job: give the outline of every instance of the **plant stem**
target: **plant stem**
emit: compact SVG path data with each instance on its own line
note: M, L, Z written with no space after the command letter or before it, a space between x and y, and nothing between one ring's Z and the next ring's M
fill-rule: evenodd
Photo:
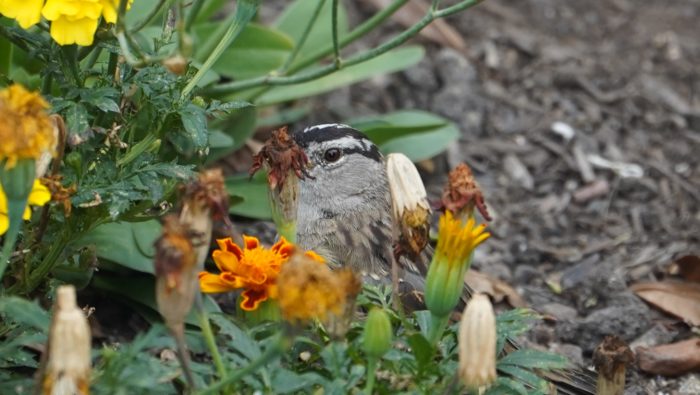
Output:
M6 26L0 23L0 36L2 36L14 45L18 47L26 52L29 52L29 46L22 40L16 37L8 30Z
M443 317L439 317L431 314L430 327L428 333L428 340L431 345L435 347L441 338L443 333L449 322L449 315Z
M26 286L25 293L29 293L35 289L53 268L58 260L71 237L71 229L70 224L67 224L65 229L67 229L63 235L58 240L51 244L51 248L37 268L30 273Z
M188 385L191 390L195 390L195 383L190 366L190 357L185 340L184 327L184 323L180 323L173 325L168 325L172 335L176 342L177 356L183 370Z
M259 368L263 366L277 356L287 348L289 341L285 335L286 334L280 334L264 352L254 361L242 368L236 370L225 378L211 385L198 393L200 395L212 394L217 393L223 388L248 375L254 372Z
M192 25L195 21L198 14L201 9L204 2L204 0L193 0L193 2L190 10L186 18L185 27L188 31L190 29Z
M332 37L334 57L334 62L339 69L341 65L340 52L338 38L338 14L339 0L332 0Z
M375 381L375 373L377 361L375 357L368 357L367 370L367 375L365 391L364 391L366 395L371 395L372 393Z
M295 45L292 51L282 67L278 70L278 74L284 75L290 67L304 45L315 23L326 0L319 0L316 7L313 12L310 19L300 37L298 41Z
M192 91L203 77L235 39L256 13L259 4L258 0L237 1L236 16L221 40L208 57L202 66L184 88L181 94L181 99L184 100Z
M174 0L158 0L158 4L149 12L144 19L135 24L131 30L135 32L139 31L148 25L159 13L163 8L168 8Z
M422 19L407 30L401 33L390 40L377 47L356 55L342 62L342 64L334 63L290 76L277 76L273 74L219 85L209 89L207 93L214 94L228 94L260 86L291 85L311 81L330 74L344 67L349 67L377 57L397 47L416 35L425 27L433 21L441 17L450 15L479 3L482 0L466 0L444 10L436 11L429 11Z
M0 36L0 75L6 75L9 79L9 76L12 64L13 48L12 42L6 37ZM6 21L0 21L0 28L4 29L4 24L10 22L5 20Z
M227 376L227 372L217 346L206 309L204 307L201 292L198 292L196 296L195 304L197 311L197 315L199 320L200 328L204 337L205 342L212 356L212 359L216 367L219 378L223 379Z
M75 83L77 87L82 87L82 79L81 81L77 60L77 45L69 45L61 47L61 58L65 66L68 70Z

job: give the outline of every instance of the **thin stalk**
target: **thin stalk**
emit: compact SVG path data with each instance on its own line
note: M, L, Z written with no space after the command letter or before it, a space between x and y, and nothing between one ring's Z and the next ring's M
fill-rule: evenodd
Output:
M184 88L181 94L181 99L185 99L189 95L199 82L224 52L238 36L255 14L259 5L258 1L240 1L237 3L236 16L232 24L231 24L221 40L208 57L202 66Z
M227 375L227 372L217 346L206 309L204 307L201 293L197 292L195 303L198 318L201 330L206 344L210 352L219 377L220 379L224 379Z
M0 289L2 285L1 281L5 271L9 263L9 260L14 248L19 232L15 225L14 229L11 225L9 232L6 233L2 250L0 253Z
M278 74L284 75L291 66L293 62L296 58L307 39L315 23L326 0L319 0L303 32L298 41L295 45L292 51L281 68L278 70Z
M377 361L375 357L369 357L367 365L367 373L366 384L364 392L367 395L371 395L374 387Z
M236 370L225 378L211 385L198 393L199 395L203 395L219 393L223 388L254 372L275 358L287 348L289 342L285 335L286 334L280 334L272 343L256 360L245 366Z
M339 69L340 67L341 60L340 57L340 51L338 37L338 14L339 0L332 0L332 38L334 58L334 62Z
M159 13L163 8L164 4L167 9L174 0L158 0L158 3L143 19L135 24L131 30L135 32L139 31L145 27L150 24L150 23Z
M193 391L196 387L194 378L190 366L190 358L185 339L184 328L184 324L180 323L172 326L168 326L172 335L176 342L177 356L184 373L188 385Z
M193 0L193 2L190 10L186 18L185 26L187 30L191 30L190 29L192 25L195 21L199 12L203 6L204 0Z
M26 42L18 38L11 33L7 28L7 27L0 23L0 35L4 37L14 45L28 53L30 51L29 47Z
M94 66L102 51L102 47L97 47L90 55L85 64L85 70L90 70Z
M342 64L334 63L294 75L290 76L277 76L273 74L219 85L207 90L211 94L228 94L244 90L261 86L290 85L311 81L330 74L342 68L352 66L369 60L377 57L397 47L416 35L425 27L436 19L453 14L481 2L481 0L467 0L443 10L433 12L429 12L418 22L411 27L380 46L356 55L342 62Z
M70 45L61 47L61 58L65 66L68 70L75 83L77 87L82 87L82 81L80 77L78 65L77 60L77 45Z
M436 346L449 322L449 315L444 317L438 317L431 314L431 318L430 325L428 332L428 340L430 344L434 347Z
M13 51L13 47L12 43L8 38L4 37L0 37L0 75L4 75L9 77L10 72L12 64ZM1 26L5 21L0 21Z

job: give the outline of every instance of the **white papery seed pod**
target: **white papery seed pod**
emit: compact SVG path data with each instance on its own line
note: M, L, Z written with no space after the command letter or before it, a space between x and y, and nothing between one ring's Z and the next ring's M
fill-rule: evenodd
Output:
M497 339L495 315L489 298L482 294L475 294L468 303L461 318L459 330L459 376L463 384L468 388L474 390L491 385L496 379L496 343Z

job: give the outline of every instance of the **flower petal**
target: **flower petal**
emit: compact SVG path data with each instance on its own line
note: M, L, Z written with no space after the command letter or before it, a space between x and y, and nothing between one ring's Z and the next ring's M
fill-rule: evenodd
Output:
M234 254L227 251L216 250L212 252L212 257L219 270L222 272L238 272L238 266L240 261L238 257Z
M43 206L51 200L51 194L47 187L42 184L39 180L35 180L33 187L28 198L28 204L36 206Z
M205 293L220 293L232 291L234 289L226 282L221 279L219 275L214 274L204 271L199 274L200 289Z
M72 21L65 17L62 16L52 22L50 31L51 36L58 44L62 45L77 44L83 46L87 46L92 45L95 33L98 23L98 19L84 18Z
M260 246L259 240L255 237L244 235L243 234L244 245L246 249L254 249Z
M27 29L37 23L41 20L41 12L44 0L0 0L0 13L10 18L16 19L19 24L23 29Z
M222 239L217 239L217 243L221 250L229 252L233 254L240 260L243 256L243 252L239 246L235 244L231 238L226 238Z
M310 250L305 252L305 255L314 260L320 263L325 263L325 259L321 256L316 253L316 252Z
M0 235L2 235L8 230L9 226L9 219L7 215L3 213L0 213Z
M260 290L248 289L241 294L243 300L240 305L242 309L248 311L252 311L257 309L260 303L268 299L268 295L267 290Z

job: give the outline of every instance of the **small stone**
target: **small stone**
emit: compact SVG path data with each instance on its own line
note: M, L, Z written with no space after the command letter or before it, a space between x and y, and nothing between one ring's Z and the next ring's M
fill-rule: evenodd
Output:
M520 284L530 284L533 280L541 278L542 274L536 269L532 266L528 265L518 265L514 271L514 279L515 283Z
M416 65L404 71L404 75L409 83L422 90L429 91L433 91L438 88L439 84L435 74L435 71L432 66L428 57L425 57Z
M541 306L538 310L539 312L547 314L561 320L572 320L576 318L578 314L577 310L571 307L562 304L556 303L549 303Z
M651 347L672 342L676 334L675 332L668 329L663 324L656 324L650 329L631 343L630 347L634 352L639 347Z
M444 86L451 85L456 85L462 87L476 81L478 76L475 67L462 54L450 48L446 48L439 51L435 59L435 64L438 65L437 71L442 81Z
M688 374L680 380L678 395L695 395L700 394L700 374Z
M581 348L573 344L563 343L561 344L555 343L550 346L551 351L565 356L571 362L576 365L581 367L585 365L583 357L583 352Z

